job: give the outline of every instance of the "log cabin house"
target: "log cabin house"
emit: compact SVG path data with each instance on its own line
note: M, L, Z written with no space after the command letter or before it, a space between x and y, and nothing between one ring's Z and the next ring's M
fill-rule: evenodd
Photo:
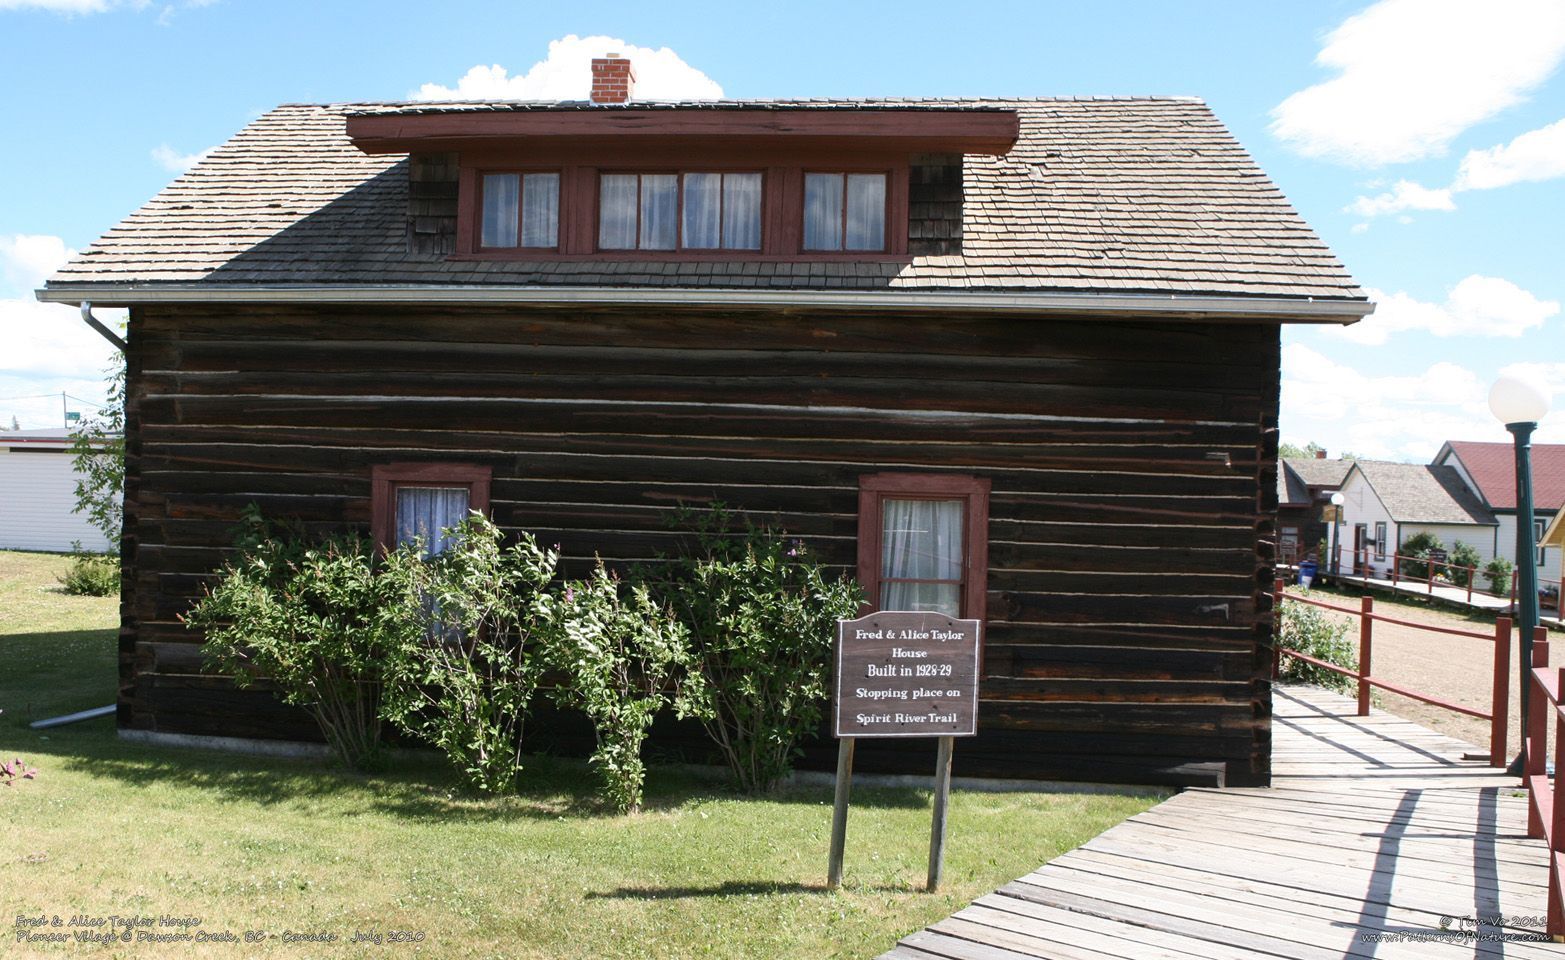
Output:
M841 569L865 571L876 603L944 610L985 620L979 735L956 749L957 775L1158 783L1266 784L1270 774L1269 679L1281 324L1354 322L1373 309L1351 277L1203 103L1191 98L643 102L631 99L629 62L604 57L592 101L284 105L260 117L65 266L38 295L47 301L129 307L126 507L118 726L138 739L310 739L303 715L201 670L197 641L176 619L224 557L235 521L247 503L324 529L373 528L382 538L477 507L582 561L649 559L670 542L665 517L680 504L719 499L784 526ZM928 771L933 742L901 741L860 749L860 770ZM915 534L902 556L881 530L905 522ZM834 750L820 743L805 761L828 766Z

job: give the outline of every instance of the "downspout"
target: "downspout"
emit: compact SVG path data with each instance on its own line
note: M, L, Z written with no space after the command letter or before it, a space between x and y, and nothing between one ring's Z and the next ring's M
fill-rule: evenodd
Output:
M123 353L128 352L128 345L126 341L106 326L92 314L92 302L83 300L80 306L82 320Z

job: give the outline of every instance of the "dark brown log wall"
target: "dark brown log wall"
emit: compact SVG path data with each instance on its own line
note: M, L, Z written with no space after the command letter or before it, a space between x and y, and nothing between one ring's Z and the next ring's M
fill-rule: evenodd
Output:
M858 475L893 470L974 473L992 480L985 667L979 736L955 751L958 774L1142 782L1198 781L1216 768L1235 784L1269 779L1268 657L1279 349L1278 326L1081 320L579 310L191 306L132 311L125 553L129 563L121 644L120 724L130 728L214 735L308 737L313 732L298 714L201 672L194 637L175 620L222 560L239 513L249 502L324 530L369 526L370 466L391 461L453 460L491 465L495 520L562 546L570 558L647 559L672 545L666 519L679 503L720 499L779 522L845 571L854 567ZM923 746L877 744L862 753L862 767L924 769Z

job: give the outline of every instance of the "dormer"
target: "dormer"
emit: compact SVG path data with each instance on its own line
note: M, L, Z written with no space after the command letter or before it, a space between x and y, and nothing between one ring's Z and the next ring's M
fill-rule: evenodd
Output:
M635 101L631 61L612 55L594 61L592 101L407 104L365 109L348 115L348 135L367 154L409 153L409 238L412 251L481 260L904 260L914 255L961 252L962 156L1007 153L1019 133L1018 114L1005 108L845 101L709 101L678 103Z

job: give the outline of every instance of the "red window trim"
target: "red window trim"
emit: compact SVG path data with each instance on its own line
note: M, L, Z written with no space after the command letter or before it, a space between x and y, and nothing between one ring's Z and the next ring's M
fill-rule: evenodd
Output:
M857 578L865 591L867 611L879 610L880 556L882 524L881 504L886 499L965 500L964 518L965 549L961 613L963 618L985 620L988 559L988 508L991 483L988 479L969 475L894 473L860 475Z
M482 464L438 463L394 463L371 466L372 538L382 549L391 549L395 531L395 491L405 486L467 486L469 490L469 507L488 515L490 511L491 468Z
M534 256L558 253L564 227L560 214L563 203L564 175L559 167L508 166L504 167L483 167L475 169L472 179L474 192L471 246L473 250L483 255L501 254L508 256ZM517 237L518 245L514 247L487 247L482 244L484 198L483 193L484 177L491 175L515 174L523 178L530 174L559 174L560 189L556 196L556 245L548 247L528 247L520 245L525 202L525 180L518 183Z
M906 262L909 226L909 156L901 154L745 149L695 143L677 150L651 148L631 163L614 156L612 164L598 162L606 158L607 147L542 150L523 153L487 150L462 155L459 168L457 251L448 258L459 261L640 261ZM598 250L598 205L600 172L634 173L681 172L760 172L762 176L762 246L760 250L704 249L644 250ZM806 170L825 172L879 172L888 174L885 249L877 251L807 251L803 249L803 175ZM559 245L557 249L481 248L481 173L525 171L560 172ZM690 165L690 157L699 153L700 164Z
M806 199L807 191L801 188L798 216L800 225L800 252L807 255L857 256L885 254L891 244L892 186L895 181L892 170L881 168L834 167L830 169L806 167L801 170L801 185L812 174L839 176L843 178L843 195L842 212L839 225L839 248L835 250L812 250L804 246L804 218L806 214ZM850 249L846 247L848 206L847 193L847 177L852 174L880 174L885 177L882 237L882 247L873 249Z

